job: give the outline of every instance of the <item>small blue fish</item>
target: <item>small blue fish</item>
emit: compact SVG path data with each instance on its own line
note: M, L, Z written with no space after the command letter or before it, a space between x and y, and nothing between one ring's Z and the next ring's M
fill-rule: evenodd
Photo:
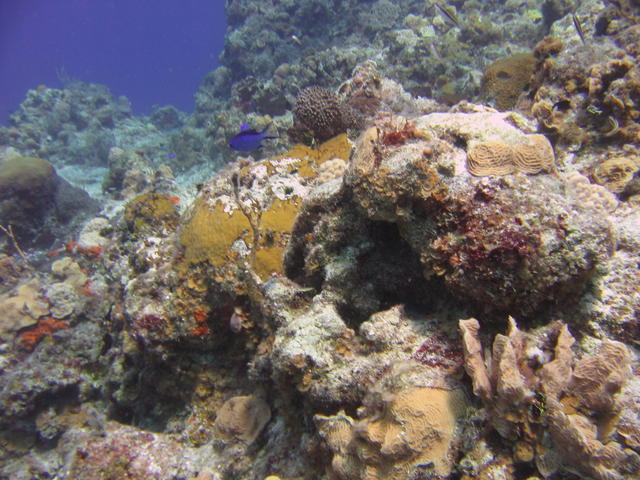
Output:
M233 149L239 151L246 152L261 148L262 146L261 141L267 139L275 139L279 137L269 136L267 132L269 125L261 132L251 128L246 123L242 123L240 132L229 141L229 146Z
M174 153L169 153L168 155L167 153L167 158L169 159L173 159L176 158L176 154Z

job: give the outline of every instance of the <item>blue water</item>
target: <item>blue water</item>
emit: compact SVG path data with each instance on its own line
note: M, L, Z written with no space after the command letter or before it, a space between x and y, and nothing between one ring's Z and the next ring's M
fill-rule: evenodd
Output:
M223 0L0 0L0 124L5 124L9 114L21 103L28 89L41 85L58 88L62 86L61 77L107 85L116 96L125 95L130 99L134 113L147 114L156 106L171 104L182 110L191 111L194 103L193 96L204 75L215 68L223 45L226 23Z

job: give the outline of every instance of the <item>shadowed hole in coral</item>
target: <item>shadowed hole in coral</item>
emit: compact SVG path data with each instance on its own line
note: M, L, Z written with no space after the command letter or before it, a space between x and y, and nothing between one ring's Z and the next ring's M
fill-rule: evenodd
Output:
M424 279L421 263L418 256L399 234L397 224L379 221L368 223L368 238L374 245L358 257L355 278L356 284L351 286L342 303L338 304L338 311L349 327L355 329L373 313L390 308L395 305L403 304L413 311L425 313L433 311L437 301L446 295L444 284L438 279L431 281Z
M56 392L48 391L37 397L34 401L34 412L33 417L34 421L37 416L46 410L53 409L57 415L66 410L78 408L81 404L79 386L77 385L69 385ZM57 432L48 439L43 437L40 431L38 433L38 438L37 442L39 447L45 449L55 448L58 440L64 429L60 427ZM52 423L56 429L57 427L55 420L52 420ZM40 430L40 426L35 429Z
M190 400L191 394L195 387L193 379L177 372L178 368L171 368L167 365L152 360L146 356L138 360L146 365L132 366L128 369L132 374L116 387L117 391L112 394L112 403L109 413L109 417L121 423L131 425L154 432L164 432L169 422L182 412Z

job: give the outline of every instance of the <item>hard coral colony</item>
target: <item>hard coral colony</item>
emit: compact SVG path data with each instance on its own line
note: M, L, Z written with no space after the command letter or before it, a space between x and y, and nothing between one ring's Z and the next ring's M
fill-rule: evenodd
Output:
M142 118L103 87L69 80L63 89L32 89L0 135L0 478L344 480L541 480L634 480L640 477L640 285L640 136L639 6L637 2L419 2L415 0L261 2L226 1L228 28L220 66L201 81L193 114L167 105Z

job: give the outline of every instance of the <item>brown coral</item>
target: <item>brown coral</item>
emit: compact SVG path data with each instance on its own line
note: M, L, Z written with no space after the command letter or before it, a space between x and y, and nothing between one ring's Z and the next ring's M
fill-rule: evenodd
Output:
M356 421L342 412L330 417L316 415L315 419L321 435L334 453L331 470L341 479L357 480L373 478L384 478L390 480L407 479L410 472L423 472L428 467L432 472L430 478L443 478L450 474L451 468L450 452L456 429L464 414L467 403L464 392L460 389L449 390L429 387L414 387L394 394L382 412L377 412Z
M350 107L340 100L337 96L327 89L317 86L305 88L298 96L293 109L294 125L296 129L309 131L317 141L324 141L346 131L350 128L360 128L362 121L359 115Z
M533 333L519 331L514 320L510 318L508 335L496 335L493 346L491 366L487 368L481 357L478 335L478 322L474 319L459 321L465 349L465 367L474 384L474 392L480 396L489 412L493 426L503 437L515 442L520 457L525 443L535 455L535 463L540 473L546 477L560 470L576 472L597 480L636 478L640 470L640 457L625 444L624 436L617 436L614 431L605 432L597 422L599 418L617 415L619 408L616 396L630 376L630 354L625 344L607 340L603 342L597 354L575 358L571 348L574 340L565 324L556 322ZM550 432L552 446L548 444L545 432Z
M514 150L508 145L501 142L483 142L475 145L469 149L467 156L467 169L473 175L477 176L500 175L510 174L515 172L514 157Z
M561 40L557 38L551 36L547 36L542 39L534 48L534 54L537 59L541 60L558 54L563 48L563 44Z
M3 162L0 171L0 198L4 199L22 192L33 192L40 193L41 190L49 190L55 175L55 168L48 162L39 158L23 157L16 157Z
M482 79L482 86L484 91L494 98L498 109L502 111L511 109L515 104L518 97L528 86L536 64L536 59L534 55L530 53L522 53L497 60L490 65L486 70Z
M640 166L630 158L624 157L618 157L606 160L593 168L592 177L595 182L603 186L613 193L619 194L623 191L625 187L633 178L635 172L639 170Z
M543 135L537 134L527 136L529 143L516 146L514 150L515 155L514 162L518 170L528 174L535 174L542 171L551 172L555 170L554 155L553 148L547 138Z
M552 146L547 138L542 134L527 135L527 143L511 146L501 142L484 142L473 145L467 153L467 169L474 176L505 175L520 171L527 174L536 174L542 171L550 172L555 171L555 158Z
M217 417L214 426L214 431L218 439L226 441L240 441L248 445L254 442L265 426L269 421L271 417L271 413L269 405L263 400L254 396L237 396L231 398L224 403L217 413Z

